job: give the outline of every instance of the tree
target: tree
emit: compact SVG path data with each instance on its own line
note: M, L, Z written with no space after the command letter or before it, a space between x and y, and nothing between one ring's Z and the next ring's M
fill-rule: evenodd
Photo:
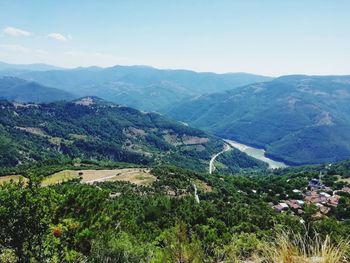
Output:
M55 206L54 203L55 198L53 192L48 188L40 188L40 180L34 180L32 176L27 185L22 181L17 183L11 182L0 186L0 245L6 248L13 249L17 257L19 262L28 262L30 258L34 258L38 260L42 260L45 248L44 237L48 232Z

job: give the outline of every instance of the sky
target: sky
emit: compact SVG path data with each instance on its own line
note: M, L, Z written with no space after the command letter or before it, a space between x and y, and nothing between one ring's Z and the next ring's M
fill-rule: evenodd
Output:
M185 69L216 72L246 72L274 76L293 74L341 75L350 74L350 1L346 0L166 0L6 0L0 0L0 61L19 64L38 63L45 63L63 67L129 65L147 65L160 68Z

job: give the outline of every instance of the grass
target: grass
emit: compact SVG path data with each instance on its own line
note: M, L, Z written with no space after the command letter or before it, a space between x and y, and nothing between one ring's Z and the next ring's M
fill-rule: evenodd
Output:
M313 237L296 234L289 232L284 232L279 234L273 243L263 249L263 254L266 262L295 263L334 263L349 262L349 257L348 256L350 244L348 240L342 240L336 244L331 242L329 235L322 239L318 234ZM257 262L264 262L263 260Z
M116 177L112 178L113 181L126 181L134 184L141 185L149 185L153 183L156 179L156 177L151 174L150 174L149 170L140 168L134 168L130 169L119 169Z
M20 175L9 175L7 176L1 176L0 179L0 184L4 184L3 183L12 181L17 182L21 179L19 178L23 178L24 181L28 180L27 179Z
M66 170L59 172L47 177L43 180L42 185L45 186L51 185L81 177L78 175L81 174L82 182L91 184L95 182L108 181L124 181L132 183L139 185L149 185L153 183L157 178L151 174L150 174L149 170L140 168L126 168L122 169L100 170Z
M42 183L42 186L46 186L64 182L64 181L68 181L73 179L78 178L78 173L77 173L74 171L69 170L66 170L59 172L49 176L44 179Z
M344 183L349 183L350 185L350 178L343 178L339 175L335 175L337 179L337 181L346 182Z
M82 182L85 183L91 183L103 181L123 181L128 182L139 185L149 185L153 183L156 179L156 177L152 175L148 169L138 168L125 168L123 169L99 170L64 170L53 174L44 178L42 182L42 186L47 186L52 185L79 178L81 172ZM25 181L28 180L20 175L10 175L6 176L0 176L0 184L11 181L18 182L21 176Z
M231 262L252 263L341 263L350 262L350 243L348 239L344 239L336 242L331 241L330 236L321 237L319 234L315 233L311 236L298 234L291 232L282 231L277 233L275 238L271 241L265 240L265 241L257 239L255 234L246 234L240 235L238 239L237 236L225 250L225 255L226 254L220 262L231 263Z
M198 189L199 190L205 193L212 192L212 187L210 186L206 183L198 179L194 181L196 182L195 183Z

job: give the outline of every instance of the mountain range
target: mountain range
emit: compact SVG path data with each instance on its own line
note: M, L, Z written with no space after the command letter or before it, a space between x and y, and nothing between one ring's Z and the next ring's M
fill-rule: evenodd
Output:
M29 64L13 64L2 62L0 60L0 70L5 71L28 71L26 70L35 71L39 71L58 70L64 69L56 66L41 63Z
M11 101L24 102L32 102L36 103L43 102L49 102L65 100L72 100L77 97L69 92L54 88L50 88L42 85L38 83L17 78L13 77L2 77L0 80L0 99L3 99Z
M268 156L293 164L306 164L332 162L350 157L350 76L315 76L293 75L278 78L269 82L252 84L220 93L199 96L177 105L168 111L168 115L188 123L193 126L202 128L221 137L237 140L258 147L265 148Z
M30 70L0 70L0 76L13 76L30 81L34 81L48 87L51 87L74 93L79 96L96 96L116 103L149 111L163 111L170 105L195 96L232 89L243 85L270 80L273 78L245 73L230 73L226 74L204 73L198 73L193 71L183 70L163 70L145 66L115 66L107 68L92 67L61 70L34 71Z
M269 157L294 165L332 162L350 158L350 111L349 106L350 76L316 76L294 75L274 78L244 73L217 74L213 73L201 73L185 70L165 70L144 66L117 66L106 68L95 67L64 69L48 65L13 65L1 63L0 68L0 98L12 101L40 103L74 99L85 96L97 96L109 101L141 110L159 112L177 120L182 121L219 137L236 140L243 143L265 149Z

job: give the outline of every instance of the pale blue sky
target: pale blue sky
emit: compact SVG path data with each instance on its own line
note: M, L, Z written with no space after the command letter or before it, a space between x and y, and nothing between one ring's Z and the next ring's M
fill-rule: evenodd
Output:
M0 61L15 63L46 63L68 67L96 65L100 66L144 64L162 68L182 68L200 71L229 72L248 72L269 75L275 75L302 73L311 74L350 74L350 1L346 0L187 0L126 0L122 1L110 0L0 0Z

